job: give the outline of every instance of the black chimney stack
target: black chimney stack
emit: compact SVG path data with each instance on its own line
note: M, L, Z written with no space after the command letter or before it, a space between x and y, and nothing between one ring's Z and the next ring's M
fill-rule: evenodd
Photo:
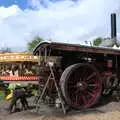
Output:
M117 14L113 13L111 15L111 38L114 39L114 40L116 44L116 39L117 35L116 30L117 32L116 27L116 15Z

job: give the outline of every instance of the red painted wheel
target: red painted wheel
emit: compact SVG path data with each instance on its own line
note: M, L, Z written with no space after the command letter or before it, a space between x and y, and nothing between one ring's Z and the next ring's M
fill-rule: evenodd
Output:
M101 94L102 86L102 84L99 75L98 71L92 65L86 64L74 64L65 69L65 70L62 75L60 81L61 88L63 96L67 104L73 108L78 109L87 108L93 106L97 101Z

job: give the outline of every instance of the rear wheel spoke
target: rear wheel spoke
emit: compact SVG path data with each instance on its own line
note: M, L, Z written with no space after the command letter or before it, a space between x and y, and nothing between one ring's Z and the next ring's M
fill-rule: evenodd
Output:
M97 75L96 74L94 71L92 74L87 77L86 81L91 80L89 79L93 80L91 78Z
M72 72L69 73L67 77L67 81L63 83L65 83L68 89L69 87L68 91L65 91L66 90L65 88L64 90L65 92L64 95L65 93L65 98L69 105L71 105L71 107L79 109L82 108L86 108L91 106L96 103L96 102L98 98L101 94L101 88L102 84L99 78L99 76L95 69L89 65L82 64L78 64L78 68L75 64L75 67L72 67ZM67 72L68 74L68 71Z
M83 94L82 96L83 104L87 104L87 100Z
M95 96L93 93L89 92L88 91L88 95L89 95L94 98Z
M76 94L75 99L75 103L78 104L78 96Z
M99 85L97 84L89 84L88 87L97 87Z

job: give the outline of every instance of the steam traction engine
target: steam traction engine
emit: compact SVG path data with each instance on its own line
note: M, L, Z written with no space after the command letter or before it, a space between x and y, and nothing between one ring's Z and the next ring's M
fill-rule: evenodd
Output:
M62 95L66 103L72 107L77 109L86 108L91 106L95 104L101 96L102 93L107 94L111 92L113 88L117 88L117 87L119 83L120 73L119 75L120 69L120 51L106 48L100 48L75 45L70 44L54 43L55 42L50 43L46 42L41 42L36 48L33 54L37 54L46 55L42 57L44 64L42 62L40 66L41 70L39 71L41 76L43 76L46 80L49 73L48 66L46 65L49 61L53 61L56 65L55 64L56 70L57 83L60 87L62 92ZM51 87L52 90L55 87ZM49 90L51 91L49 85ZM52 59L56 58L56 60ZM52 84L51 81L50 84Z
M80 45L70 44L51 42L40 42L42 43L38 44L34 50L34 54L37 55L41 56L42 60L38 70L39 74L39 75L43 77L40 81L49 79L49 75L51 71L47 68L52 65L52 69L55 74L55 78L57 85L61 92L61 97L64 102L64 103L73 108L78 109L87 108L93 106L99 99L103 94L107 95L111 94L113 90L115 90L119 87L120 71L120 50L116 50L111 48L99 47L84 46ZM48 86L46 86L46 90L49 97L55 101L55 86L52 81L51 79L48 83ZM54 67L53 65L54 62Z

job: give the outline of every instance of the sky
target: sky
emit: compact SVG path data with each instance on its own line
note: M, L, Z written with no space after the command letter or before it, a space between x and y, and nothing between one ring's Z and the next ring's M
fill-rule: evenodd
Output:
M120 18L119 16L120 10L120 1L118 0L0 0L0 48L3 47L9 47L14 51L23 51L27 49L27 43L32 40L35 36L39 36L45 39L46 40L52 39L54 41L59 42L63 42L79 44L85 44L85 41L91 41L96 38L99 37L110 37L110 14L114 12L117 13L117 18ZM120 19L118 19L117 23L118 35L118 39L120 35Z

